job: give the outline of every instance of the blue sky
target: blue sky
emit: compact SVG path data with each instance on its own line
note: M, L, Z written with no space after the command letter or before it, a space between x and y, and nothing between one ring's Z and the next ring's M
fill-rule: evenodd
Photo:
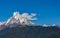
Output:
M26 12L30 14L31 13L36 13L37 14L36 18L37 16L38 20L34 21L36 24L56 24L60 25L60 0L0 0L0 21L4 21L8 19L10 17L11 17L14 11L20 11L18 12L22 13Z

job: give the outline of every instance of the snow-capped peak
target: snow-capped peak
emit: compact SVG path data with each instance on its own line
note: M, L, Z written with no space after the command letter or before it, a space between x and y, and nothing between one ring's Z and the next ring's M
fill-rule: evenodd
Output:
M44 24L43 27L48 27L48 25L46 24Z
M21 24L24 25L35 24L30 21L31 20L35 20L37 19L32 17L36 15L34 14L30 15L27 13L20 14L19 12L14 12L13 16L8 19L5 25L15 24L13 23L17 24Z
M0 26L6 23L4 22L0 22Z
M41 26L45 27L56 26L56 24L49 25L45 24Z
M56 26L56 24L51 25L54 26Z
M0 22L0 26L1 25L4 23Z
M19 12L14 12L13 17L17 20L20 16Z

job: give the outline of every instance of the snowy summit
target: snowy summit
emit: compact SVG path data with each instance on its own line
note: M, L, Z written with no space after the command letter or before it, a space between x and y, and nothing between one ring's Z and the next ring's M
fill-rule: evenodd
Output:
M14 12L12 17L9 18L5 23L6 27L8 25L30 25L35 24L30 21L32 20L36 20L38 19L33 17L37 15L33 13L30 14L32 15L30 15L27 13L20 14L19 12ZM2 24L1 22L0 26Z

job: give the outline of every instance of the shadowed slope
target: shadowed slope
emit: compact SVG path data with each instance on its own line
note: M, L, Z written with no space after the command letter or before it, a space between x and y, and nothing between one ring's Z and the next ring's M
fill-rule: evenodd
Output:
M60 38L60 28L56 27L48 27L36 26L27 26L23 27L17 26L19 27L9 28L7 30L5 29L6 30L4 34L0 36L2 38Z

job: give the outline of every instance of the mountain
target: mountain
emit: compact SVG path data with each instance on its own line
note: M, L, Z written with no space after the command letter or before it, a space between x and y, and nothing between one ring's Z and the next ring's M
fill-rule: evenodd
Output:
M14 11L13 16L11 16L8 20L4 22L0 22L0 27L1 25L10 26L14 26L15 27L17 25L32 25L35 24L30 21L32 20L36 20L36 18L32 18L37 15L32 13L31 14L30 16L28 13L26 13L20 14L19 12L15 12Z
M24 26L24 27L21 25L18 26L13 28L7 28L1 31L0 32L0 38L60 38L60 28L56 27L57 26L52 27L48 27L36 26Z
M37 15L32 13L30 14L32 15L28 15L28 13L25 13L21 14L18 12L14 12L13 16L8 19L8 20L4 22L0 22L0 38L60 38L60 26L59 26L55 24L54 24L51 26L46 24L42 25L37 25L31 22L31 20L36 20L38 19L33 17Z
M0 22L0 26L4 25L8 27L16 27L17 25L23 25L24 26L24 25L30 25L30 26L33 25L33 26L36 26L36 24L32 23L31 21L33 20L37 20L37 18L34 18L37 15L33 13L31 13L31 15L27 13L20 14L19 12L15 12L13 13L13 16L10 17L7 21L4 22ZM47 24L42 25L43 27L56 26L56 24L53 24L53 25L47 25ZM37 26L38 26L38 25Z

